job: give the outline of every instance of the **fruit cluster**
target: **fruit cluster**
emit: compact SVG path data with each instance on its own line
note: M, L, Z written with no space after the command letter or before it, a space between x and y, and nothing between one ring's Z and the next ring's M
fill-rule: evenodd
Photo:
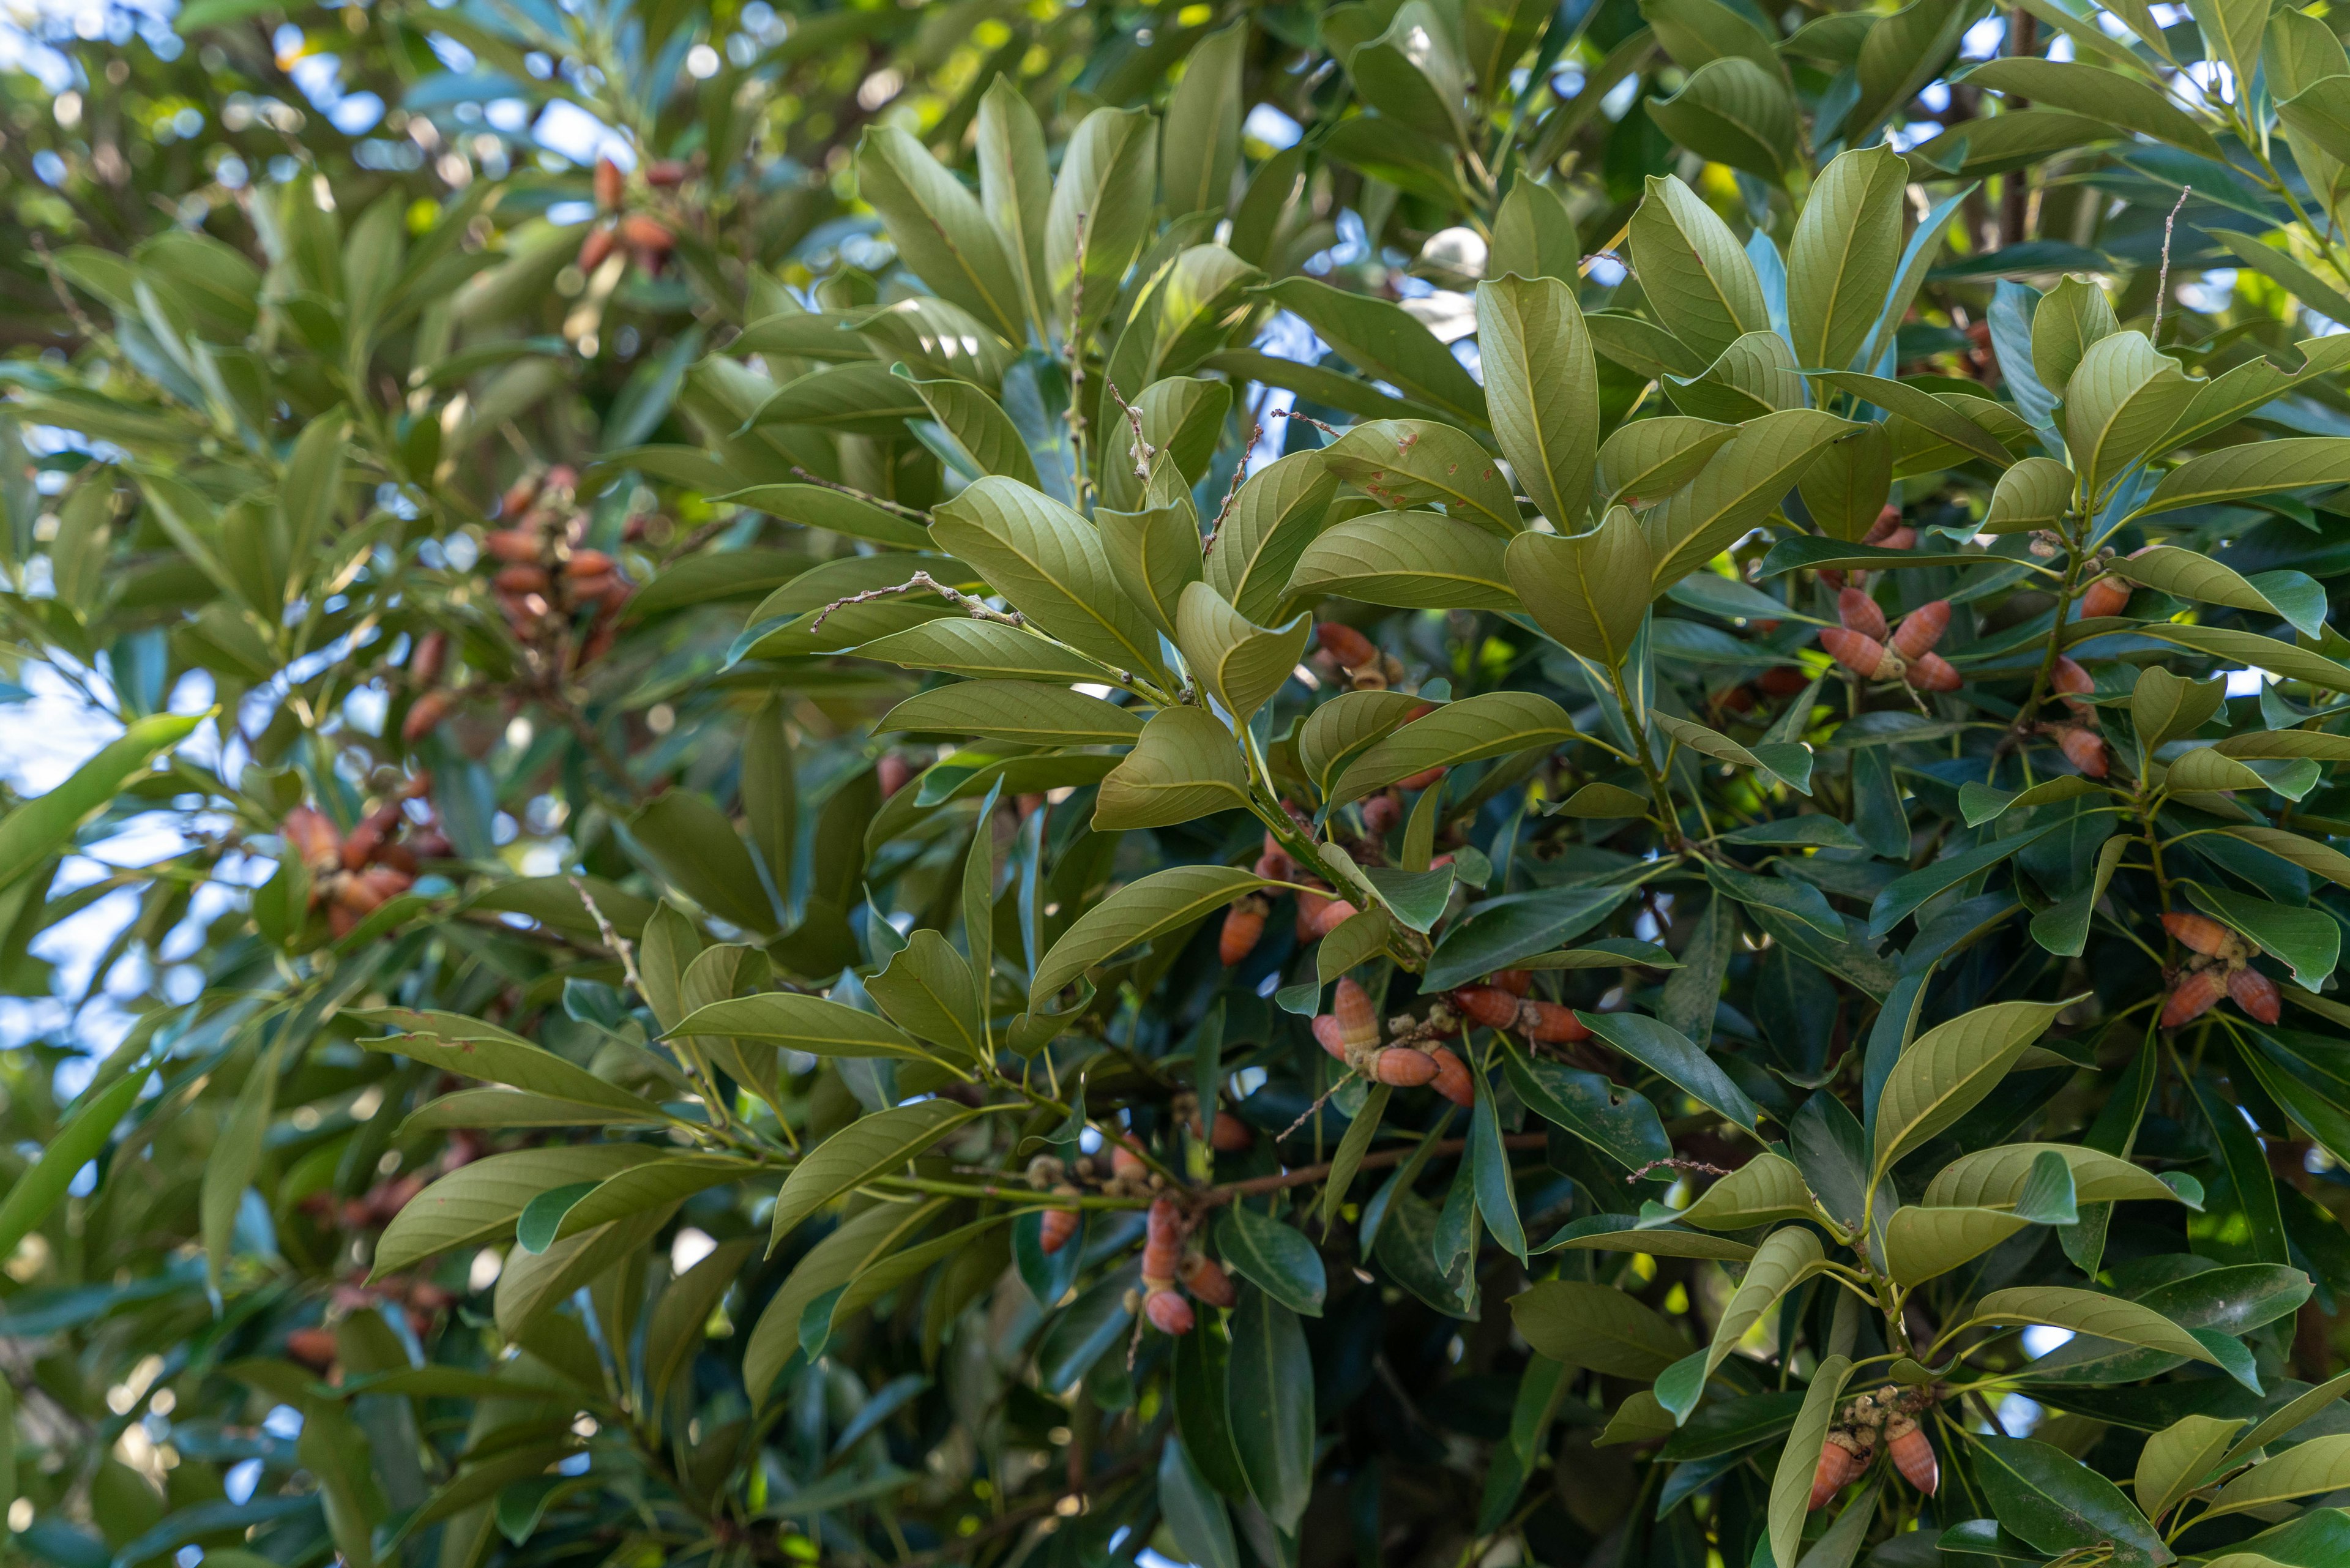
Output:
M1864 587L1849 584L1839 591L1838 611L1841 627L1822 630L1821 646L1839 663L1868 680L1902 680L1919 690L1937 691L1957 691L1964 682L1957 670L1932 650L1946 630L1952 612L1948 599L1936 599L1911 611L1896 628L1890 628L1882 609Z
M559 464L540 476L525 476L510 488L502 501L500 516L513 521L484 535L483 549L500 565L492 580L496 601L518 639L527 645L544 646L568 632L575 616L591 611L597 616L576 661L588 663L608 650L616 634L618 617L631 593L610 556L580 544L592 519L578 504L577 472Z
M284 817L280 829L286 846L298 856L310 876L308 907L325 909L334 937L348 935L373 910L413 885L421 860L448 858L452 849L447 838L436 829L414 830L405 810L407 802L422 798L430 787L431 774L420 773L408 780L384 804L339 837L325 815L307 805L294 806Z
M2168 932L2195 955L2176 973L2159 1020L2162 1029L2177 1029L2200 1016L2227 994L2249 1016L2267 1025L2278 1023L2282 998L2275 981L2249 963L2260 950L2227 927L2199 914L2173 911L2160 917Z
M1312 1033L1328 1054L1371 1082L1399 1087L1429 1085L1455 1105L1466 1107L1473 1104L1473 1078L1465 1064L1425 1026L1402 1033L1393 1044L1382 1045L1380 1025L1367 992L1352 978L1341 978L1336 986L1332 1012L1313 1019Z
M643 275L655 277L661 272L676 244L675 234L665 220L646 211L625 211L629 195L626 173L610 159L598 159L592 179L598 217L583 242L577 261L582 272L592 275L613 254L623 252ZM674 159L649 162L643 175L645 185L654 191L671 192L683 185L691 172L691 165Z
M1194 1313L1183 1292L1212 1306L1230 1308L1237 1303L1237 1292L1224 1269L1191 1239L1192 1226L1172 1196L1161 1194L1149 1209L1140 1270L1142 1312L1151 1325L1172 1336L1190 1333L1195 1324Z
M1869 1468L1881 1443L1887 1449L1897 1469L1919 1491L1930 1496L1939 1491L1939 1463L1934 1449L1918 1423L1917 1415L1936 1401L1932 1390L1888 1386L1857 1397L1842 1407L1824 1443L1809 1496L1809 1508L1815 1511Z

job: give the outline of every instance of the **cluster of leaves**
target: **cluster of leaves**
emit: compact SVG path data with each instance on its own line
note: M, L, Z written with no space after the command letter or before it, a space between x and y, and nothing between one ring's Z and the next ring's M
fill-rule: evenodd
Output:
M1893 1568L2043 1563L2330 1568L2350 1559L2350 1417L2334 1324L2350 1277L2350 1008L2329 996L2350 911L2350 648L2329 617L2350 561L2350 60L2326 16L2260 4L1757 8L1742 0L693 9L385 4L304 16L212 0L182 16L190 48L64 41L72 98L10 83L20 332L43 357L9 359L0 615L24 686L79 691L122 732L68 780L0 816L0 973L60 1021L9 1054L0 1225L0 1456L11 1551L50 1563L1108 1563L1158 1552L1213 1568L1355 1561ZM58 942L117 894L134 909L65 999ZM296 95L397 100L375 135L306 123ZM161 820L181 849L119 867L104 841Z

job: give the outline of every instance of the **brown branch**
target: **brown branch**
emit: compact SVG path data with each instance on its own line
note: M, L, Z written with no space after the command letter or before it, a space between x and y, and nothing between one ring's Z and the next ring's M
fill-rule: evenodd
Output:
M804 481L920 521L926 524L933 520L929 512L905 505L844 483L824 478L795 463L790 471Z
M909 592L931 591L960 607L972 617L1014 627L1024 627L1025 621L1017 612L997 611L976 597L936 580L926 572L917 571L904 583L859 592L827 604L810 625L811 632L820 628L826 619L839 607Z
M1211 1208L1237 1199L1308 1184L1326 1178L1334 1168L1330 1162L1323 1163L1209 1189L1193 1196L1191 1206L1195 1209ZM1380 1168L1401 1163L1416 1153L1420 1146L1412 1145L1374 1152L1364 1157L1357 1164L1357 1170ZM1547 1147L1547 1134L1526 1133L1503 1136L1503 1147L1513 1150ZM1429 1151L1431 1158L1448 1158L1466 1151L1469 1140L1464 1137L1440 1140Z

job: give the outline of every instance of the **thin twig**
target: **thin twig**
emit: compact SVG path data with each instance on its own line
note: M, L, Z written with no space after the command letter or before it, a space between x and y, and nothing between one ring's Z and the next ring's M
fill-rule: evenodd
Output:
M598 928L605 944L619 955L623 967L624 974L632 988L641 996L647 994L642 978L635 963L632 944L619 935L599 906L582 877L574 874L567 879L578 894Z
M1134 459L1134 477L1146 483L1150 478L1150 464L1158 451L1146 439L1140 411L1121 395L1115 382L1106 379L1106 389L1109 396L1126 413L1134 433L1134 443L1130 452Z
M1639 1180L1656 1168L1666 1168L1721 1177L1732 1174L1729 1169L1700 1161L1677 1158L1669 1158L1651 1161L1631 1172L1625 1179L1627 1184Z
M1236 462L1226 495L1202 547L1203 557L1211 555L1216 542L1248 475L1248 455L1262 440L1263 432L1262 422L1253 424L1251 437Z
M1070 394L1066 416L1070 427L1075 467L1075 485L1082 512L1092 490L1086 451L1087 422L1083 409L1084 358L1084 293L1088 214L1080 211L1076 216L1074 238L1074 267L1069 329L1064 347L1069 361Z
M795 463L790 471L806 482L860 500L926 524L933 520L930 512L899 504L844 483L824 478Z
M1298 412L1294 410L1277 410L1272 417L1297 420L1316 429L1335 440L1347 433L1318 419Z
M1328 1161L1271 1175L1243 1180L1199 1191L1191 1199L1193 1209L1213 1208L1238 1199L1273 1192L1325 1179L1334 1168ZM1419 1150L1419 1144L1367 1153L1357 1165L1357 1170L1379 1168L1403 1162ZM1548 1136L1542 1133L1505 1135L1503 1141L1505 1150L1526 1150L1547 1147ZM1440 1140L1429 1150L1430 1159L1449 1158L1465 1152L1469 1141L1464 1137Z
M1026 626L1024 618L1016 612L998 611L976 597L936 580L929 573L917 571L904 583L859 592L827 604L810 625L811 632L820 628L830 614L843 607L918 590L933 592L962 608L972 617L1017 628Z
M2168 277L2170 267L2173 228L2176 219L2193 189L2190 185L2183 185L2178 201L2166 219L2151 340L2158 346L2160 327L2168 294Z

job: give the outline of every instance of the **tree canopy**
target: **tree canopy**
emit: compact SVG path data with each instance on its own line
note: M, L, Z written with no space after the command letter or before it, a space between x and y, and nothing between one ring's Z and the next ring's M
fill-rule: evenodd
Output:
M746 1564L1843 1568L2336 1568L2349 1561L2350 1012L2336 981L2350 895L2350 645L2330 619L2350 558L2350 64L2324 5L1950 0L1378 0L1347 5L375 0L316 10L200 0L26 22L0 76L0 753L93 725L63 777L0 787L0 1556L64 1568Z

